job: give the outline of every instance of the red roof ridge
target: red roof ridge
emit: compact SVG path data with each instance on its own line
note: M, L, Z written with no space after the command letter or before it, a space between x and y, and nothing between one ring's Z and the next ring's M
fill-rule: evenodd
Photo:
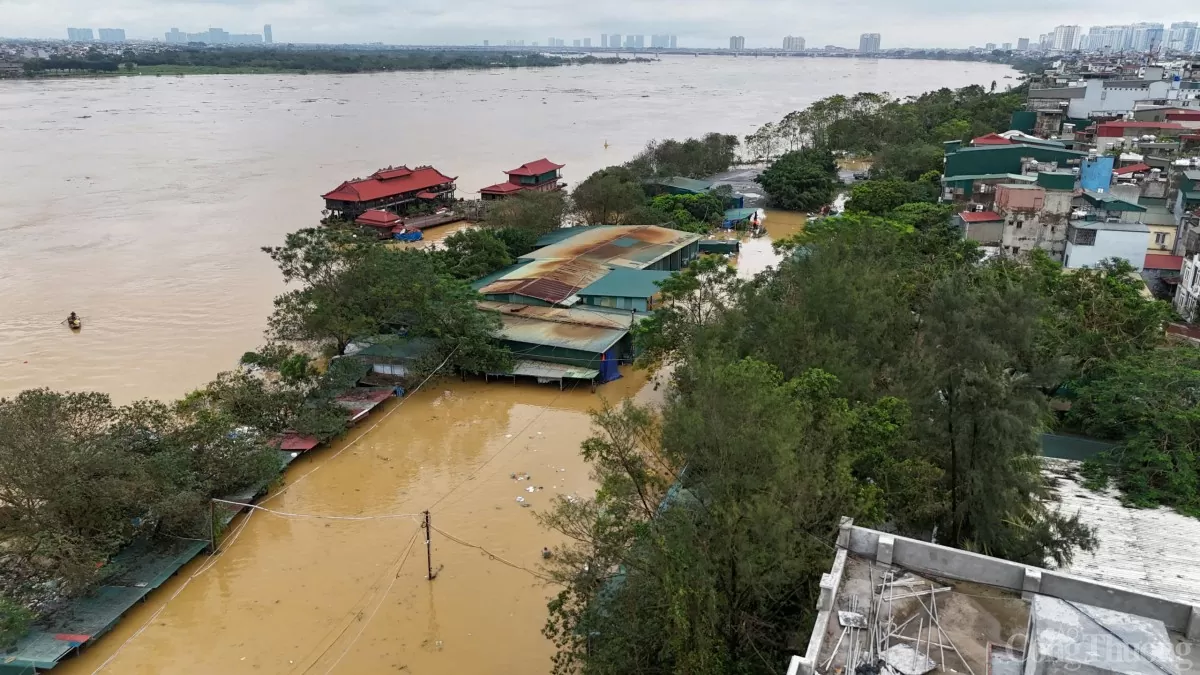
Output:
M1123 175L1125 174L1149 171L1152 167L1143 163L1139 163L1113 170L1114 173Z
M515 169L504 172L509 175L537 176L555 170L563 168L565 165L555 163L543 157L543 158L523 164Z
M968 223L975 222L983 222L1000 221L1004 219L997 213L993 211L984 211L980 212L974 211L965 211L958 214L963 221Z

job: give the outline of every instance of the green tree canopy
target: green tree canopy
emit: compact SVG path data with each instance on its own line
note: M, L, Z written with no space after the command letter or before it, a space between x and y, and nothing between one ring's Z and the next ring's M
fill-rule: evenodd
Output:
M628 220L645 207L646 199L645 191L639 181L631 171L622 167L610 167L594 173L577 186L572 194L576 217L585 224L626 224Z
M774 206L781 209L810 212L819 210L831 203L835 195L837 183L837 166L832 154L826 149L806 149L785 153L757 177L756 181L762 186Z

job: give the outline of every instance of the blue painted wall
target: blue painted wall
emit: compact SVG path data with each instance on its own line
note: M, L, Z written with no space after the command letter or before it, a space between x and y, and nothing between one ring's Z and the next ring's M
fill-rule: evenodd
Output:
M1110 156L1100 156L1098 157L1085 159L1081 165L1080 178L1081 187L1085 190L1108 193L1111 183L1115 157Z

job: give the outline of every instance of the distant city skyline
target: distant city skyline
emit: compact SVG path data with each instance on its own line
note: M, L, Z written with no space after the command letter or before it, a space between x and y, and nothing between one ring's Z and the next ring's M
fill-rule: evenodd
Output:
M610 0L601 4L552 0L522 0L518 3L475 0L437 3L427 0L397 3L392 0L270 0L115 0L109 4L87 0L7 0L0 29L6 37L62 38L65 26L122 27L130 40L160 39L172 25L195 31L218 25L231 32L249 33L270 22L288 42L337 44L454 45L504 44L507 40L544 41L547 35L569 39L598 38L602 33L676 35L678 44L701 48L726 47L730 35L746 36L746 48L779 48L785 35L801 32L809 45L836 45L855 49L862 33L884 33L884 48L962 48L974 44L1014 42L1021 36L1034 38L1058 25L1119 25L1200 21L1200 12L1193 0L1160 0L1154 3L1132 3L1116 0L1094 0L1086 6L1030 0L1014 0L1004 4L919 0L899 4L888 0L816 0L804 3L781 3L774 0L693 0L686 5L665 0Z

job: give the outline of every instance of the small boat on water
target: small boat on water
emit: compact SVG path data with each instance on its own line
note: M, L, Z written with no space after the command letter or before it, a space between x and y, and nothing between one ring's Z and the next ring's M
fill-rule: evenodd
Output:
M72 330L77 331L81 329L81 321L77 318L73 319L68 319L67 323L69 328Z

